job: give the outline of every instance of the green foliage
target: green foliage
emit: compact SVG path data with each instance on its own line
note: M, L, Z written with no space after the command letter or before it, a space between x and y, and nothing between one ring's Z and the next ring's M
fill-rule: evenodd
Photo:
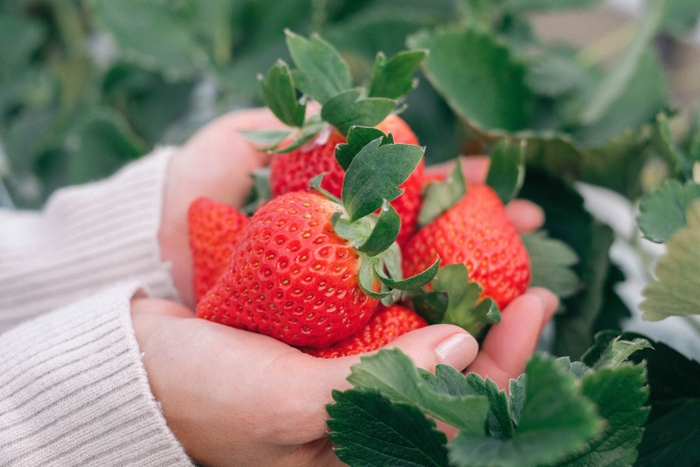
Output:
M679 229L686 226L686 211L700 196L700 185L690 181L683 185L675 180L669 180L663 186L646 197L640 205L640 214L638 218L638 224L645 237L650 240L659 243L665 242Z
M490 165L486 180L486 184L493 189L499 196L504 204L506 204L516 197L519 190L522 185L524 176L524 155L523 146L519 144L510 145L505 141L501 141L494 146L490 152Z
M420 227L428 224L439 217L443 213L458 202L466 193L467 189L462 168L461 159L457 159L454 167L450 174L444 181L438 182L431 182L424 188L423 200L419 214L418 223Z
M545 231L520 236L530 256L532 277L530 287L544 287L550 290L562 298L567 298L579 291L581 284L577 274L570 268L579 262L578 256L565 242L547 237Z

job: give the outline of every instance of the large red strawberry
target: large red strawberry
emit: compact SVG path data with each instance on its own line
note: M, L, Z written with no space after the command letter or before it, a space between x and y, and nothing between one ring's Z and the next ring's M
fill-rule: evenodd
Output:
M399 336L413 330L428 326L427 322L413 311L400 305L395 304L387 307L380 304L369 322L361 329L351 336L328 347L319 349L313 348L302 348L302 352L321 358L335 358L359 354L373 351L385 346Z
M421 286L431 280L437 270L437 263L417 277L404 280L386 277L387 261L395 265L397 250L392 247L399 230L398 215L384 200L391 200L401 192L396 187L404 182L422 158L423 149L408 145L383 144L369 135L367 141L359 145L345 176L342 200L334 200L317 192L304 191L287 193L270 201L258 209L245 229L225 272L197 305L197 316L232 326L259 332L296 346L325 347L349 336L366 324L378 304L378 299L388 295L391 288L407 289ZM355 137L352 129L349 135L354 141L362 140L362 136ZM374 213L381 206L381 213L378 218Z
M346 142L345 136L331 126L326 126L313 140L290 152L278 154L273 158L270 167L270 186L273 197L293 191L307 190L311 179L321 173L326 173L321 187L339 198L341 194L343 177L345 172L335 157L335 147ZM401 218L402 226L397 241L402 246L414 232L417 224L421 201L424 165L423 161L400 187L405 192L391 203ZM418 145L417 138L408 125L398 115L390 114L376 128L387 134L392 134L395 143Z
M454 205L434 220L419 230L411 239L403 250L403 266L405 274L409 275L432 263L436 255L440 256L442 266L461 263L467 266L469 273L469 280L477 282L483 287L483 296L492 298L502 310L511 300L525 291L529 284L531 276L529 256L517 232L506 215L502 201L492 189L485 185L469 187L467 193Z
M231 255L244 227L248 222L248 217L234 208L223 203L206 198L199 198L190 205L188 212L189 242L193 259L193 276L195 296L195 301L199 301L202 296L214 285L223 272L230 261Z

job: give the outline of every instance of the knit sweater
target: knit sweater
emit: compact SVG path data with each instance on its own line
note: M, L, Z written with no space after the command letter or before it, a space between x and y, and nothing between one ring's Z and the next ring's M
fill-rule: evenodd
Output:
M137 293L177 300L168 264L161 261L158 239L165 172L172 149L164 148L126 167L110 179L57 191L41 213L0 211L0 466L114 466L118 465L171 466L193 466L179 442L170 431L149 386L130 319L130 301Z

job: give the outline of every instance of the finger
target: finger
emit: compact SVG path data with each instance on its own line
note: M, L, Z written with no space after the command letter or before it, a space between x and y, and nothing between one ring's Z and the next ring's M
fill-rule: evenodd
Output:
M463 174L468 185L482 185L485 181L490 161L487 156L469 156L461 158ZM454 167L455 161L450 161L426 167L425 172L426 176L431 177L435 177L439 179L444 179L451 173Z
M555 313L558 307L560 302L558 297L554 293L547 289L540 287L533 287L527 290L529 291L527 292L537 294L544 301L545 305L545 309L542 322L540 328L540 333L551 319Z
M468 369L469 372L475 372L482 377L494 380L499 387L506 388L511 378L516 378L524 371L527 360L535 351L541 330L549 313L548 307L552 306L541 293L529 290L511 302L502 312L502 321L490 329L483 343L482 348L473 363Z
M545 218L544 211L537 205L527 200L515 199L505 206L506 214L513 225L520 234L529 233L538 230L544 223Z

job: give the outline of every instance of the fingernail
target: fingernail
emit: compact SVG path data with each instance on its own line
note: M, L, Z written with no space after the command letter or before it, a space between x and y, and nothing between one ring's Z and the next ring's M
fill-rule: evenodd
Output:
M440 362L454 367L458 369L466 367L474 358L478 349L478 345L475 340L470 334L464 333L458 333L451 336L442 342L436 347L435 351Z

